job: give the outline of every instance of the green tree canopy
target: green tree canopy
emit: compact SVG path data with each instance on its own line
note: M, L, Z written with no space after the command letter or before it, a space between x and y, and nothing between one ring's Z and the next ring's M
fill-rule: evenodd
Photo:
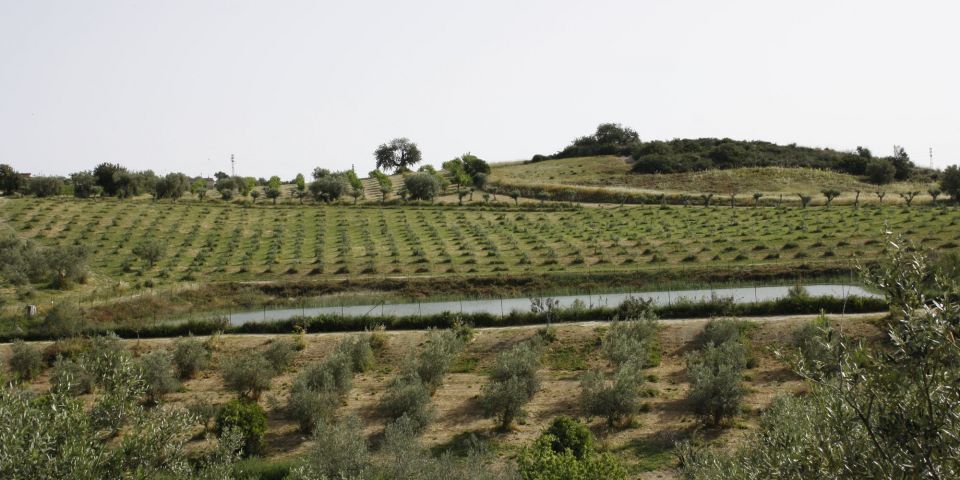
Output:
M387 143L381 145L375 150L374 154L377 169L384 170L393 170L397 172L409 171L410 167L420 162L422 155L416 143L413 142L406 138L401 137L394 139Z

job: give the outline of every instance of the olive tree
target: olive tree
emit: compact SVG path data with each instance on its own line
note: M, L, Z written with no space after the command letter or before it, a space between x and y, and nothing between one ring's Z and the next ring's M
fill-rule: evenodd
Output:
M514 419L523 414L523 406L531 400L533 396L540 388L540 381L538 372L540 349L539 344L533 341L526 341L518 344L511 348L497 355L490 377L489 383L483 387L480 399L480 403L487 415L497 417L500 427L504 429L508 427Z
M758 429L733 451L718 452L687 443L678 448L683 478L707 480L733 478L753 479L780 478L957 478L960 473L960 402L960 351L955 332L960 321L959 286L931 265L929 256L898 236L887 237L888 255L877 263L860 269L865 283L883 293L890 307L890 316L882 324L885 341L876 346L834 330L822 361L813 366L804 360L792 363L793 370L807 381L808 392L802 397L783 396L773 403L761 417Z

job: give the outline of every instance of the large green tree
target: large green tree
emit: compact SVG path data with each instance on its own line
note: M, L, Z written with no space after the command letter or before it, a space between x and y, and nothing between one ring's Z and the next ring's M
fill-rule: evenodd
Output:
M5 195L10 195L19 191L25 186L25 178L8 164L0 164L0 190L2 190Z
M408 139L400 137L379 146L374 153L377 169L384 170L393 170L396 172L402 172L409 171L410 167L420 162L422 158L421 152L416 144Z
M941 190L952 197L955 202L960 202L960 167L954 165L946 168L941 178L940 183Z

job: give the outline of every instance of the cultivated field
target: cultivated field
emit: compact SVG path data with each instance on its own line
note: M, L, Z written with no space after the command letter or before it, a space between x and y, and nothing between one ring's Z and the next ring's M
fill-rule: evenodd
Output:
M877 236L886 229L904 234L922 246L937 249L954 248L960 238L960 210L921 207L801 208L658 207L586 208L571 210L480 210L449 207L360 208L331 206L243 207L220 204L21 199L3 202L2 222L22 236L50 244L85 244L90 250L90 265L97 276L131 283L149 279L155 283L189 281L318 279L372 276L410 276L520 274L560 271L625 271L710 265L721 269L767 264L787 265L829 263L848 264L853 257L871 258L882 250ZM163 255L152 269L132 253L133 248L149 239L161 242Z

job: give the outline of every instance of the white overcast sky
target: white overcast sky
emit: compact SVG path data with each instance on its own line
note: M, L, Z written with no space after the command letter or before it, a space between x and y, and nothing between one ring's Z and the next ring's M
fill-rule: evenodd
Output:
M229 155L236 154L238 175L290 177L318 166L369 172L377 144L406 135L420 145L426 162L436 164L468 151L491 161L525 159L536 153L552 153L602 122L618 122L636 129L644 140L684 137L726 137L848 149L865 144L877 154L889 154L894 143L903 145L918 164L927 165L930 146L937 166L960 163L960 3L952 1L581 1L298 1L184 0L102 1L0 0L0 162L36 174L67 174L108 160L135 169L210 175L217 170L229 171Z

